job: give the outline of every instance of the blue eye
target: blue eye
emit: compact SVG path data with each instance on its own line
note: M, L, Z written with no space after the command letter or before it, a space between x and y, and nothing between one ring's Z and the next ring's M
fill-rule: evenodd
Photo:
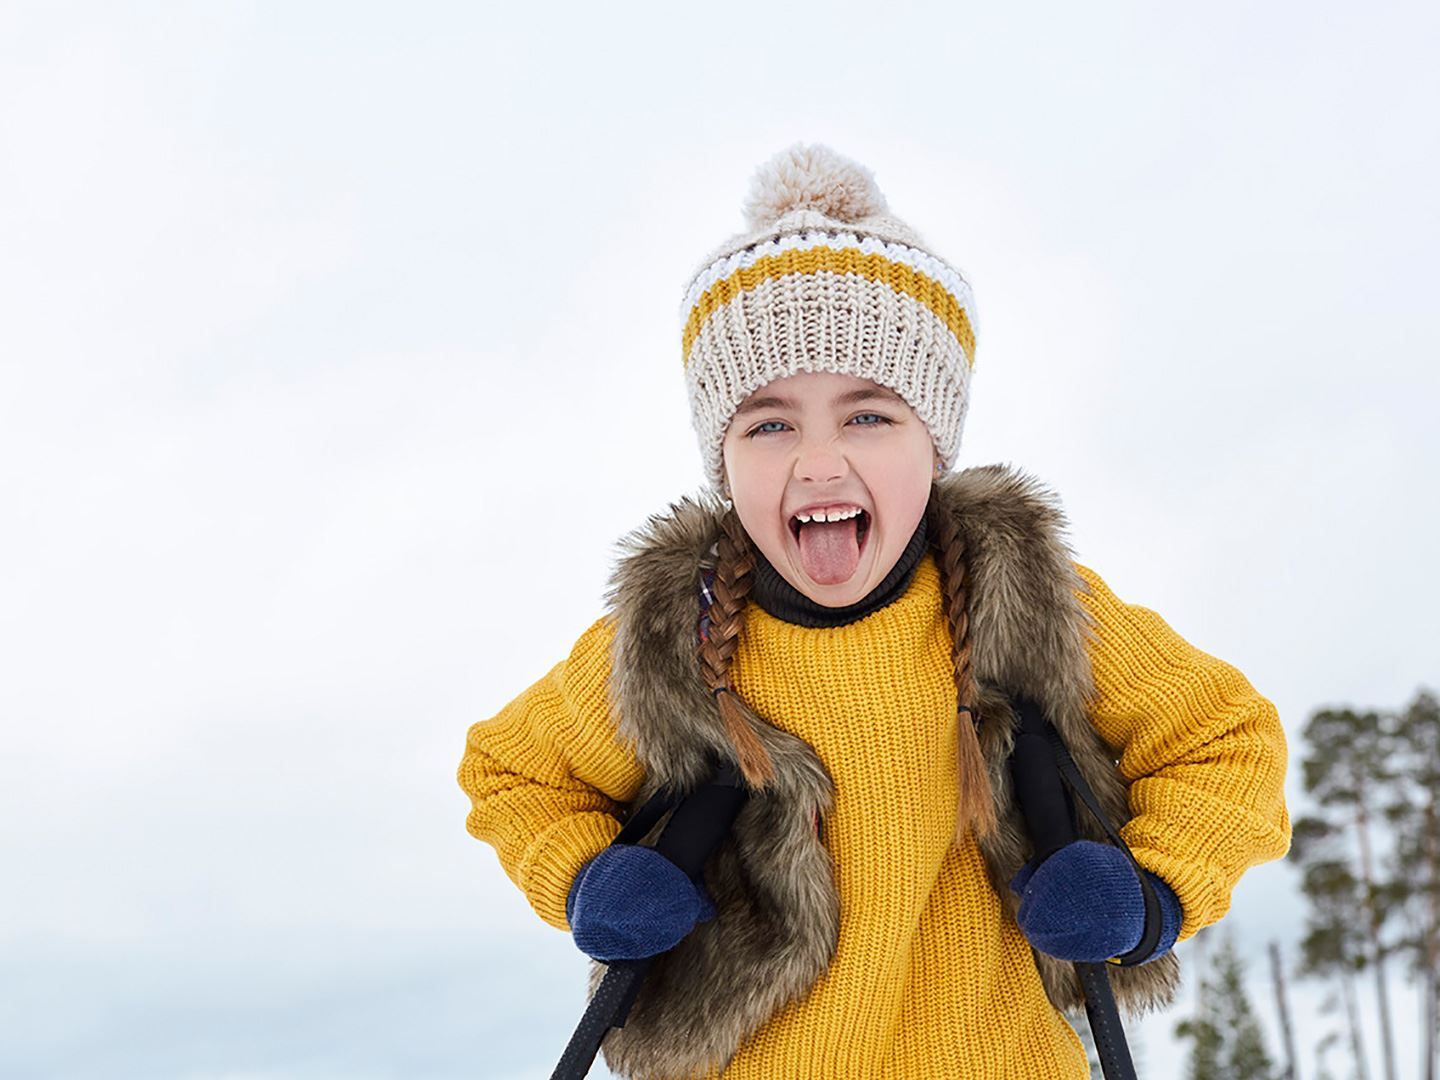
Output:
M869 427L893 426L894 421L880 414L872 413L864 413L852 418L852 422L866 418L874 418L877 423L864 423L856 426ZM768 421L760 424L746 434L747 439L760 435L776 434L780 432L761 430L772 424L787 426L781 421Z

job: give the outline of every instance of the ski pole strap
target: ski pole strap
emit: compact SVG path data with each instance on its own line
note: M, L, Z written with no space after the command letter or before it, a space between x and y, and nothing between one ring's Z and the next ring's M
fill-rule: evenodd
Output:
M1158 944L1162 930L1162 916L1159 899L1144 870L1138 864L1127 846L1104 812L1092 790L1076 765L1058 731L1047 720L1046 733L1055 751L1056 763L1066 783L1087 808L1114 844L1123 852L1135 871L1141 886L1145 912L1142 938L1133 949L1123 955L1108 959L1106 963L1119 967L1135 966L1150 957Z

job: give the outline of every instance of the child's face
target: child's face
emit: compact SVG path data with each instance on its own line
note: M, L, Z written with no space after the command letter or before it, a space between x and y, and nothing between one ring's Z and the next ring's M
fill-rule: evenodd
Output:
M860 600L882 581L900 557L924 514L938 457L927 429L907 403L887 388L859 377L827 373L803 373L769 382L741 403L727 430L722 447L726 475L737 514L751 539L775 568L797 590L823 606L842 607ZM826 507L858 506L866 512L861 518L824 525L797 525L795 512L817 504ZM846 400L845 395L869 392L874 397Z

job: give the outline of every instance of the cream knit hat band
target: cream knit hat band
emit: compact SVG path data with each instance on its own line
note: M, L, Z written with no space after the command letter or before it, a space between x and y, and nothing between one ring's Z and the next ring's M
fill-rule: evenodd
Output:
M717 491L723 486L723 438L736 409L756 389L775 379L807 371L849 374L886 386L904 398L929 430L945 470L954 465L962 433L975 350L974 303L969 285L959 273L927 251L913 231L886 212L885 202L869 171L822 146L797 144L768 161L756 174L745 210L752 231L726 243L693 275L682 305L682 352L693 420L710 485Z

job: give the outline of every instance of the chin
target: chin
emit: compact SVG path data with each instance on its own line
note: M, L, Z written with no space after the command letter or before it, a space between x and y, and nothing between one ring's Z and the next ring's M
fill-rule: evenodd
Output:
M838 595L832 594L819 596L807 594L809 598L825 607L838 608L848 607L864 598L868 593L869 589L857 590L852 594L846 591ZM850 583L845 583L845 586L831 586L830 589L839 590L845 588Z

